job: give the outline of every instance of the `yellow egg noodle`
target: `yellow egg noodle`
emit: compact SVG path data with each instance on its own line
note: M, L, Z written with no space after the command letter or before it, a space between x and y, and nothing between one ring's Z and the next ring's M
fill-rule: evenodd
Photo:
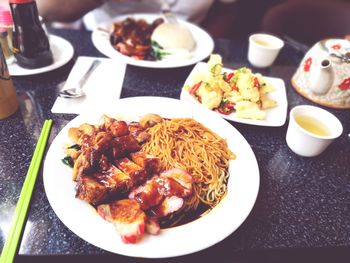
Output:
M227 142L209 129L191 118L176 118L174 119L166 119L147 130L151 135L151 139L142 146L142 150L147 153L151 154L160 158L163 166L162 169L168 169L171 167L177 167L185 169L194 177L195 183L194 187L195 193L191 199L187 200L185 210L196 209L201 202L213 208L219 202L226 193L227 189L228 171L229 161L235 158L234 153L228 149Z

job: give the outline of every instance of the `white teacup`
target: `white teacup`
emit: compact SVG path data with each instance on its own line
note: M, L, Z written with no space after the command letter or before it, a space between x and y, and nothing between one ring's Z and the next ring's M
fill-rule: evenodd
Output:
M267 34L259 33L261 34L254 34L249 37L248 56L248 60L253 66L261 68L271 66L274 62L277 56L284 45L284 42L280 39L274 36Z
M343 131L342 123L331 113L321 108L308 105L301 105L293 108L290 112L289 124L286 135L286 142L290 149L297 154L306 157L310 157L319 155L328 147L333 140L341 135Z

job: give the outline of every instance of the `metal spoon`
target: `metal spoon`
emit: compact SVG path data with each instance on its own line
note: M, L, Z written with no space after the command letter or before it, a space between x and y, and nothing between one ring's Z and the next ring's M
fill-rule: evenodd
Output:
M174 24L178 23L178 22L175 16L171 11L170 7L167 1L168 0L163 0L162 3L161 10L163 15L165 19L168 23L172 23Z
M74 87L64 90L60 91L58 95L63 98L77 98L81 97L85 95L85 92L83 91L83 87L86 82L90 76L91 74L97 67L101 62L100 60L94 60L89 68L79 81Z

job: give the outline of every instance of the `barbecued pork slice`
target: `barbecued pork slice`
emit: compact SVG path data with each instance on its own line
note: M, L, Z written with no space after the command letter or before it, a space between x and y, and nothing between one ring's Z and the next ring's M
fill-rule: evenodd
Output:
M159 192L160 185L158 181L160 178L156 176L149 180L148 180L142 185L132 190L129 194L129 198L135 200L140 204L141 208L145 211L153 207L158 205L163 201L164 197L160 191Z
M182 169L178 168L174 168L169 170L168 170L161 173L160 176L162 178L166 178L170 180L170 186L165 186L165 188L168 192L167 196L174 195L178 196L185 197L189 196L192 192L193 188L193 179L191 175L186 171Z
M113 138L112 134L108 132L104 131L100 131L96 130L91 135L83 134L81 138L81 147L82 151L85 151L86 149L93 148L98 151L103 152L105 152L110 149Z
M114 120L110 126L109 125L109 130L112 134L113 136L117 137L124 136L129 134L129 131L127 123L124 121L122 121Z
M83 200L93 205L97 205L103 202L107 197L109 193L109 189L95 180L95 179L89 176L82 176L78 178L78 181L76 185L76 198Z
M184 201L182 197L180 197L184 191L179 190L179 185L170 179L157 176L154 177L146 181L146 183L136 188L129 193L129 198L136 200L144 211L149 211L154 217L159 218L166 216L170 214L179 210L183 205Z
M131 135L124 135L126 136L116 137L112 142L112 156L114 159L118 159L126 156L130 153L139 151L140 150L140 146L136 139Z
M131 159L126 158L122 158L115 161L115 165L126 174L131 178L135 186L139 185L146 181L148 177L148 175L145 169L130 160Z
M180 197L176 196L171 196L163 199L163 201L157 206L151 209L150 213L155 217L157 218L161 218L173 213L181 209L184 203L184 199Z
M112 223L115 227L117 231L120 235L124 243L135 243L141 238L145 231L146 225L146 215L143 210L141 210L140 206L135 200L126 199L122 200L114 201L107 204L98 205L97 210L98 214L107 221Z
M111 147L113 137L110 133L106 132L97 132L97 133L90 136L89 141L90 141L89 143L94 149L103 153L108 152Z
M98 182L103 185L109 189L109 195L112 196L116 196L127 193L133 187L133 183L132 179L128 175L124 173L119 169L113 165L111 165L108 170L105 170L98 173L93 174L93 176L96 180Z
M107 155L110 155L111 150L110 150L112 142L112 136L105 132L98 132L91 136L84 136L84 141L83 146L81 149L81 153L74 163L73 172L73 180L77 180L81 176L86 175L90 175L96 172L101 169L105 169L105 164L108 160Z
M163 172L159 176L155 176L148 180L142 185L133 189L129 194L129 198L137 201L143 210L148 211L155 217L158 218L164 217L181 209L184 202L184 198L188 197L192 192L192 184L193 180L191 175L184 170L177 168Z
M80 177L85 175L89 175L97 171L102 155L102 153L92 148L87 148L89 149L86 149L82 152L74 163L73 170L73 180L77 181Z
M153 217L151 217L147 216L146 223L146 232L149 234L154 235L158 235L160 232L160 226L157 218Z
M153 175L159 173L161 166L160 159L156 157L149 154L147 154L143 152L133 152L135 153L130 153L130 156L133 162L134 162L138 165L144 168L148 174Z

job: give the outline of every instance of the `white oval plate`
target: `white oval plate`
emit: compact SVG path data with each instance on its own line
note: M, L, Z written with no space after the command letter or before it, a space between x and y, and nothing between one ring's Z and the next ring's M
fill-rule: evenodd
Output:
M21 67L15 62L8 65L9 72L11 76L20 76L33 75L51 71L60 67L64 65L70 61L74 54L74 49L70 42L63 38L55 35L50 35L49 40L54 62L50 65L41 68L29 69Z
M228 120L236 122L241 123L260 126L265 126L276 127L283 126L286 120L287 114L287 108L288 104L285 85L284 81L280 78L276 78L263 76L266 80L274 86L276 90L270 93L269 94L269 98L273 99L277 102L277 106L273 108L265 110L266 114L266 118L263 120L257 120L238 118L235 112L228 115L221 114L221 113L206 109L203 105L196 100L189 92L182 89L180 96L180 100L188 102L193 104L200 105L202 108L214 113ZM207 64L203 62L199 62L193 69L187 78L183 86L188 85L193 76L206 69ZM232 69L223 68L223 72L232 72Z
M146 258L159 258L179 256L195 252L207 248L224 239L236 230L248 216L255 202L259 187L259 171L257 161L251 148L243 136L230 124L213 113L205 111L200 108L175 99L156 97L136 97L118 100L111 108L97 112L76 117L64 127L53 141L47 153L44 164L43 177L46 195L53 209L62 222L73 232L86 241L105 250L127 256ZM92 206L85 202L75 198L75 184L72 180L72 169L62 163L61 159L65 156L63 146L69 142L68 131L69 127L76 127L83 123L97 123L103 113L116 117L122 116L126 120L139 120L140 116L149 113L155 113L167 118L182 117L192 117L227 140L229 148L237 155L236 159L230 162L229 171L230 175L227 195L214 209L204 216L196 220L181 226L162 230L158 236L145 235L138 244L124 244L112 225L100 217Z
M192 33L195 39L196 47L191 58L178 60L160 60L156 61L138 60L122 54L113 47L110 42L110 36L109 34L98 29L99 27L110 32L113 22L121 21L129 17L136 19L144 19L149 23L162 16L153 14L133 14L131 15L127 15L119 16L110 22L102 24L92 32L92 42L98 50L109 58L116 59L127 64L143 67L152 68L172 68L188 66L196 63L204 59L210 55L214 48L214 41L208 33L199 27L191 23L179 20L179 22L187 26Z

